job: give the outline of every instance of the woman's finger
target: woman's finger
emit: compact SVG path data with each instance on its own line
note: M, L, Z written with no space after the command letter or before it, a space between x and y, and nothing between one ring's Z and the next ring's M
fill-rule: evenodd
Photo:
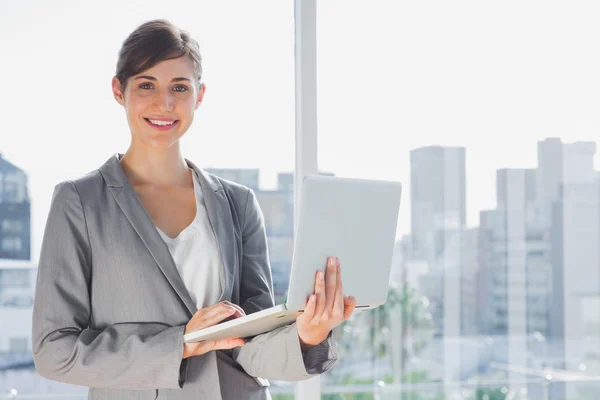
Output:
M186 327L186 333L192 332L215 325L226 320L239 318L245 316L244 310L228 302L220 302L208 307L203 308L197 311L188 323Z
M300 318L302 318L306 321L310 322L314 316L316 304L316 295L312 294L314 295L309 296L308 300L306 304L303 312Z
M219 350L230 349L235 347L242 346L246 343L242 338L235 338L233 339L228 339L212 341L203 342L199 343L194 352L194 356L202 355L214 350Z
M332 317L336 319L343 317L344 307L344 301L342 284L341 267L338 263L337 268L337 274L336 276L337 280L335 296L335 300L333 306Z
M333 314L333 305L335 300L337 283L337 262L335 257L330 257L326 269L325 287L326 293L326 304L324 313L325 319Z
M236 347L241 346L245 344L244 340L240 338L233 338L229 339L218 340L217 339L215 348L218 350L226 349L230 349Z
M346 320L350 317L354 310L356 306L356 299L352 296L348 296L344 298L344 320Z
M226 304L235 308L239 311L242 316L244 316L246 315L244 310L239 306L226 300L222 302Z
M234 312L238 311L236 308L223 303L218 303L214 305L209 307L208 307L202 318L205 319L212 318L214 315L231 312L231 316Z
M208 327L213 326L234 315L238 311L233 308L227 308L229 309L224 309L211 315L200 322L201 327L200 329Z
M228 317L221 321L221 322L225 322L239 318L240 318L246 315L245 314L241 314L238 310L234 310L236 311L231 315L228 316Z
M247 315L246 314L245 312L242 308L235 304L225 300L223 303L228 306L233 308L236 310L234 314L230 316L227 320L236 319Z
M318 270L315 283L315 288L316 302L315 311L311 323L316 326L320 321L322 315L325 309L326 303L325 290L324 271Z

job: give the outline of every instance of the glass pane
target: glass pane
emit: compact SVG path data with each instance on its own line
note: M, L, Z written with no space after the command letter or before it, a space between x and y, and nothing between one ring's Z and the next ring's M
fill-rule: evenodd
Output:
M322 380L323 399L588 399L600 389L598 353L600 321L600 210L597 141L600 80L597 73L600 62L598 52L589 52L600 30L594 17L600 10L596 3L588 0L568 8L543 2L503 2L500 6L473 1L398 2L330 1L317 3L318 63L319 168L341 176L402 181L404 187L387 304L372 311L356 314L336 331L342 358Z
M53 188L58 182L79 177L96 169L117 152L124 153L130 144L131 136L123 108L114 99L111 92L111 80L115 72L118 52L127 35L143 22L162 17L190 33L200 44L206 93L192 125L182 140L182 154L200 167L226 179L246 185L255 191L265 219L276 299L281 302L286 295L293 239L294 95L294 48L293 3L273 0L220 2L208 1L150 1L136 3L113 1L98 4L64 1L59 4L42 2L3 2L0 6L0 45L9 56L0 66L5 96L0 97L0 108L3 112L0 169L0 258L33 260L31 264L36 268ZM0 270L0 380L0 396L15 388L21 398L28 394L87 394L87 388L49 381L36 375L31 356L31 295L35 282L6 267ZM274 398L293 398L293 383L270 382ZM23 346L23 338L27 338L28 347ZM30 214L34 215L30 230Z

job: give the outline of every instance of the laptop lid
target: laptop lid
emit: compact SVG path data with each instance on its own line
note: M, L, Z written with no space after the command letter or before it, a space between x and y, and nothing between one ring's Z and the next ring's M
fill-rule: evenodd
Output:
M340 260L344 294L355 296L359 308L372 308L385 303L387 297L402 187L400 182L337 177L317 175L307 175L302 181L298 224L295 237L291 271L286 305L289 310L302 310L309 295L313 293L315 272L319 269L324 270L328 256L337 256Z

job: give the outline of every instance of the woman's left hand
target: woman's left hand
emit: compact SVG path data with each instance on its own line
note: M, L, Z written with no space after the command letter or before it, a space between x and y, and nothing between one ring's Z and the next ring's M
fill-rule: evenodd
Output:
M344 296L342 290L341 269L339 261L336 257L329 257L325 271L320 270L316 273L314 288L314 294L309 297L303 313L296 320L299 337L302 351L305 351L314 346L324 341L328 336L331 330L349 318L355 309L356 301L354 297L350 296Z

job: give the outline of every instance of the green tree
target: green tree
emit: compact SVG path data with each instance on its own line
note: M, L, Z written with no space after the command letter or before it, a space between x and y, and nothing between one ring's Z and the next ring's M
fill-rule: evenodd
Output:
M383 357L387 354L391 355L393 372L389 383L399 383L402 377L402 373L411 357L418 355L425 347L433 332L434 327L428 309L428 300L418 295L416 291L404 284L401 288L395 285L390 285L386 301L383 305L369 311L356 313L353 317L342 325L341 330L351 332L339 337L339 343L346 346L348 351L354 351L351 346L361 347L352 333L366 330L366 336L362 345L371 349L371 355L373 362ZM409 344L409 335L413 339Z

